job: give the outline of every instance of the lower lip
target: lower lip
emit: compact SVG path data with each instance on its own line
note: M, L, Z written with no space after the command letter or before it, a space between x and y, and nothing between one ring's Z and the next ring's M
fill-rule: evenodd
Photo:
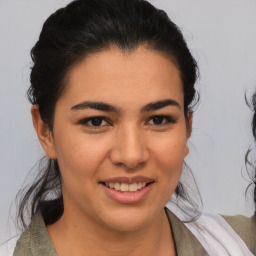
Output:
M141 202L148 194L150 191L153 184L153 182L145 187L135 192L125 192L117 191L106 186L102 184L100 184L105 190L105 191L109 197L120 203L127 204L133 204Z

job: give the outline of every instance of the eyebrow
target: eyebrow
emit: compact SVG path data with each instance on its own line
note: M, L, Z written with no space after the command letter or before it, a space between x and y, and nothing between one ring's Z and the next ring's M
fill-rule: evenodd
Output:
M141 110L141 112L146 112L156 110L158 110L168 106L174 106L179 108L180 110L181 108L180 104L176 101L171 99L167 99L165 100L161 100L154 102L148 104L144 106Z
M121 111L117 108L113 106L106 103L100 102L95 102L85 101L83 102L78 104L72 107L71 106L71 110L81 110L88 109L88 108L97 110L107 112L117 112Z
M76 110L93 109L105 112L116 112L116 113L120 112L120 109L107 103L101 102L97 102L85 101L83 102L78 104L71 107L71 110ZM167 99L165 100L161 100L154 102L152 102L142 107L141 112L147 112L161 109L168 106L174 106L179 108L180 110L181 108L180 104L176 101L171 99Z

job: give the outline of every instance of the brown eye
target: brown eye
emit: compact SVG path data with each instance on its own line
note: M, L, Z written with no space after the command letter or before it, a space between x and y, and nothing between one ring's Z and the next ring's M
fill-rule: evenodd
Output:
M164 119L164 117L160 116L156 116L152 118L153 123L157 125L159 125L163 123Z
M90 121L92 126L98 126L102 125L103 121L102 118L92 118Z
M108 122L104 117L92 117L84 119L79 122L81 125L93 128L100 128L104 126L109 126L110 124L109 120Z
M162 126L167 125L172 123L176 123L176 118L175 120L172 116L168 116L160 115L158 116L153 116L149 119L148 123L149 125Z

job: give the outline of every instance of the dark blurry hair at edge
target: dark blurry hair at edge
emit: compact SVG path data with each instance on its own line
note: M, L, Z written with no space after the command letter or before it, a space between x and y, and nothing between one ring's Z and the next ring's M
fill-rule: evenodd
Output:
M250 187L253 186L253 190L254 208L254 214L256 217L256 160L254 148L255 148L256 138L256 91L251 98L251 100L248 100L247 97L245 97L247 105L250 107L253 112L253 117L251 125L252 127L252 132L254 139L254 146L248 150L245 156L246 169L247 169L248 174L252 181L250 185L248 187L246 191L247 192Z
M77 0L72 2L65 7L58 10L48 18L44 24L38 41L32 49L31 54L33 65L31 69L30 82L31 84L27 94L31 104L39 106L39 111L42 119L52 132L55 104L66 88L67 75L70 68L84 59L89 54L106 50L114 46L124 52L131 52L142 46L169 55L179 70L183 84L184 102L184 113L187 123L189 115L192 115L192 105L198 96L194 88L198 75L197 64L190 52L179 28L170 20L165 12L157 9L145 0ZM42 213L46 224L52 224L60 218L64 210L61 186L61 175L57 160L47 159L48 163L45 167L41 166L34 182L30 187L26 187L20 191L17 197L18 207L17 219L22 228L27 228L27 215L30 220L39 209ZM197 195L193 196L184 189L184 185L180 182L175 190L176 196L185 199L196 211L201 205L201 198L195 185Z

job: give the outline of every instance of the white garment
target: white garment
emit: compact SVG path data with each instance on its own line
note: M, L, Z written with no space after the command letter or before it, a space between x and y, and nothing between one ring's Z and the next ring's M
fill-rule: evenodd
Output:
M4 243L0 246L0 256L12 256L14 251L14 249L16 245L17 239L18 241L19 236L16 236L12 238L11 239Z
M184 223L185 225L198 240L210 256L253 256L253 255L248 248L244 242L235 232L232 228L220 215L215 214L209 214L205 213L200 216L197 220L190 222ZM166 206L169 210L173 213L182 221L188 220L188 216L174 203L168 202Z

